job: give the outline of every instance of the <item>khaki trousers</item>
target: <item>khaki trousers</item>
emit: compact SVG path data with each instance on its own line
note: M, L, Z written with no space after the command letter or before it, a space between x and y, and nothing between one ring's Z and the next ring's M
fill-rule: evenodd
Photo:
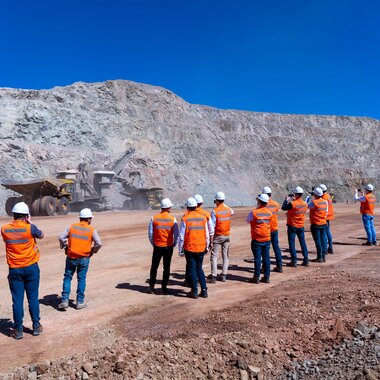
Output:
M230 240L230 236L225 236L219 235L221 236L215 236L213 240L213 246L210 259L211 263L211 275L216 278L217 274L218 253L221 248L223 263L222 275L227 275L228 268L229 262L229 252Z

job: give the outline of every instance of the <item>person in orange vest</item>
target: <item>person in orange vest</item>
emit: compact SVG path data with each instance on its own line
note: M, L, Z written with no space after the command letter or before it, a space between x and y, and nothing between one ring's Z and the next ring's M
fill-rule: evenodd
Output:
M216 193L214 202L216 206L211 213L211 220L214 227L214 233L211 239L212 248L210 262L211 260L211 273L208 277L208 281L211 283L216 283L217 278L222 282L226 281L229 262L230 233L231 223L231 217L234 213L234 211L224 203L225 199L225 194L221 191ZM221 249L223 262L222 271L219 277L217 277L217 269L218 254Z
M377 245L376 236L376 232L374 226L374 210L376 202L376 198L373 193L374 187L372 184L367 184L365 187L365 192L361 194L361 196L358 195L358 190L361 191L358 188L355 193L354 199L361 202L360 211L362 215L362 219L363 223L367 236L367 241L362 245L370 246Z
M308 205L310 212L310 221L311 225L310 229L316 246L317 254L317 258L313 261L321 263L326 261L327 245L326 228L327 222L326 220L328 212L328 202L322 198L323 192L320 187L316 187L313 191L313 199L310 197Z
M297 266L297 253L295 245L295 238L297 235L303 256L302 266L309 266L308 251L305 239L304 225L306 212L308 208L308 205L302 198L304 192L302 188L298 186L294 190L284 201L281 209L287 212L287 231L290 255L291 255L291 261L288 266L296 268Z
M201 287L200 297L207 298L208 294L205 277L202 266L204 257L207 252L209 244L209 231L207 225L207 218L196 211L197 202L192 196L186 201L188 213L182 218L179 236L179 256L186 256L186 278L191 279L191 291L187 295L188 297L196 299L198 298L198 282L200 283Z
M270 252L271 230L270 224L272 221L273 215L267 207L270 197L266 194L260 194L257 198L258 206L248 214L246 221L250 224L251 230L251 248L254 258L254 276L249 281L249 282L258 284L259 282L270 283ZM260 281L261 261L263 262L264 275Z
M330 194L328 193L327 192L327 187L325 184L321 184L318 186L322 189L323 193L323 194L322 198L328 201L328 214L326 220L327 221L326 228L326 232L327 242L328 246L327 253L331 254L335 253L333 251L333 244L331 231L330 224L331 221L334 220L334 210L332 202L332 198Z
M9 267L8 281L12 297L13 318L14 322L13 329L9 335L17 340L23 338L24 295L26 293L28 301L30 314L33 325L33 336L37 336L41 334L43 330L40 320L40 312L38 296L40 276L40 270L38 264L40 253L35 241L44 237L44 233L31 223L28 206L23 202L19 202L12 208L13 218L13 222L2 227L1 232L5 245L7 262Z
M266 207L272 212L273 216L271 223L271 243L275 256L276 266L272 271L281 273L283 272L282 263L282 254L281 250L279 246L278 231L278 210L280 209L280 205L272 199L272 191L270 187L266 186L262 189L262 194L267 194L269 198L269 201Z
M157 294L155 288L158 267L162 257L163 259L163 276L161 286L162 294L167 294L167 286L170 275L170 269L173 250L177 243L179 232L177 221L175 217L169 214L173 205L169 198L166 198L161 200L161 212L153 217L150 222L149 227L148 234L150 242L153 247L153 252L150 272L149 289L150 293Z
M82 309L86 307L85 299L86 277L89 266L91 256L99 251L102 245L99 235L96 229L91 226L93 215L89 208L83 208L79 214L79 223L75 223L68 227L59 237L60 247L65 250L66 256L65 272L64 274L62 295L60 304L58 305L58 309L63 310L67 309L69 305L69 300L72 278L75 272L77 272L77 282L76 305L76 309Z

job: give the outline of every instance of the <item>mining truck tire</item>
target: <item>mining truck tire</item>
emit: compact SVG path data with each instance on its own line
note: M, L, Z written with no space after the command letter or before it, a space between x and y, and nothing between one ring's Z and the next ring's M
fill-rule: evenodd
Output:
M66 215L69 213L70 209L70 204L69 200L65 197L61 197L58 204L58 209L57 213L60 215Z
M132 201L130 200L125 200L123 203L123 209L126 210L131 210L132 208Z
M149 207L149 203L147 199L143 198L132 199L132 208L135 210L147 210Z
M12 210L15 204L22 201L22 198L20 197L12 197L8 198L5 204L5 210L7 215L9 216L13 216Z
M41 201L40 212L41 210L41 215L51 216L55 214L56 208L56 200L54 197L50 196L44 196Z
M31 215L34 216L39 216L41 213L40 208L41 204L41 200L42 199L38 198L34 200L31 205Z

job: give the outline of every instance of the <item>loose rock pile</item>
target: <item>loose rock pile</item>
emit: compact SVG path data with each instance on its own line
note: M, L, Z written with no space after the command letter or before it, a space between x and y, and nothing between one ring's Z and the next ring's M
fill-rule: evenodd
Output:
M287 371L281 376L276 380L296 380L300 379L331 380L347 380L351 379L360 380L375 380L380 378L380 367L379 363L380 353L380 329L376 326L368 327L363 323L359 323L353 331L354 338L350 340L346 340L340 345L334 349L328 352L322 357L316 360L305 360L300 363L295 363L293 370Z

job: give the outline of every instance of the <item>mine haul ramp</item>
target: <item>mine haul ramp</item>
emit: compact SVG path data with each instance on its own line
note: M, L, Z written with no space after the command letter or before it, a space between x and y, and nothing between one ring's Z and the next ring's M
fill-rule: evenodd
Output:
M70 180L52 179L46 179L42 178L21 182L17 182L9 180L3 180L2 186L21 195L19 196L13 196L8 198L5 205L5 210L8 216L12 216L12 209L15 204L22 201L26 203L29 207L31 215L37 216L42 215L50 216L56 213L64 215L68 213L70 209L71 194L67 188L74 182Z

